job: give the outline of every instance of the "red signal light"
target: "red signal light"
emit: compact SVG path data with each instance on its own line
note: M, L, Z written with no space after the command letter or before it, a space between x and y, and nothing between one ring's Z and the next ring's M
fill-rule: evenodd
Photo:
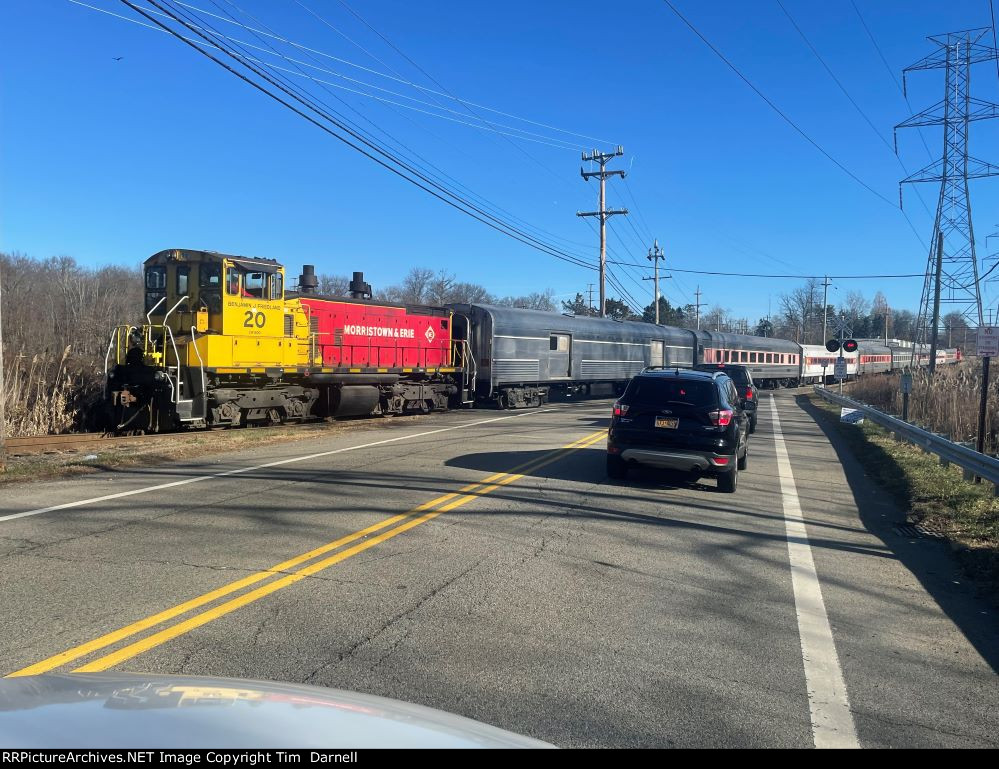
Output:
M853 339L848 339L843 341L842 347L845 352L850 353L856 352L858 348L858 342Z

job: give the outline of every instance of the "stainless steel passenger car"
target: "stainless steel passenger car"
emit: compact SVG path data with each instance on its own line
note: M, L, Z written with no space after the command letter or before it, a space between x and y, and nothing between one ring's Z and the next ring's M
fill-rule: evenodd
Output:
M858 345L858 374L879 373L890 371L892 366L892 351L888 346L867 341L861 341Z
M460 304L450 306L455 313L454 334L456 339L466 340L475 365L476 399L496 402L500 407L520 407L538 405L546 400L550 392L587 392L594 384L607 383L621 389L630 378L648 366L692 366L695 354L695 331L645 323L563 315L549 312L497 306Z
M748 367L755 383L772 387L787 385L798 379L800 372L801 347L794 342L772 338L716 332L697 331L700 349L700 363L736 363Z

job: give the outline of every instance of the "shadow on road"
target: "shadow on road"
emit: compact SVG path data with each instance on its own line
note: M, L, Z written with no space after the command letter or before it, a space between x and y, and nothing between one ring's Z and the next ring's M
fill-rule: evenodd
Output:
M869 487L875 482L866 476L862 466L825 411L813 404L807 396L799 395L794 398L804 412L813 418L833 447L842 466L862 523L869 533L881 540L894 557L910 571L965 636L994 671L999 672L999 644L994 634L995 621L983 616L981 599L973 596L962 586L955 586L953 578L961 567L945 544L924 540L913 542L895 532L894 525L905 523L905 514L896 508L896 517L886 523L884 498L870 496ZM901 480L891 492L904 492L907 488ZM903 478L902 468L896 464L898 477ZM895 461L885 453L883 458L891 463Z

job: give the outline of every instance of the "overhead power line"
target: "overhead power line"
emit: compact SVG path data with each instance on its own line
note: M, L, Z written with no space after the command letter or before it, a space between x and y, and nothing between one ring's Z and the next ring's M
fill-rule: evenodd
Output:
M873 122L833 71L781 1L775 0L778 6L785 15L813 55L840 90L876 136L884 145L895 159L906 175L910 173L892 145ZM933 215L925 201L917 190L917 196L929 216Z
M893 69L889 64L872 32L855 1L851 0L851 4L862 26L885 68L900 94L907 105L910 115L915 113L908 99L906 92ZM933 154L930 150L923 135L921 128L917 133L926 152L929 158L933 159Z
M508 124L487 122L481 119L436 103L420 99L355 78L329 68L284 55L271 47L265 48L228 35L221 36L229 42L268 54L277 56L290 63L326 73L359 87L353 87L317 78L300 71L288 69L248 56L250 61L299 76L306 77L316 83L330 86L346 92L443 120L483 131L505 135L523 141L546 145L558 149L579 151L583 145L570 142L560 138L522 129ZM166 31L78 0L68 0L68 2L159 32ZM414 103L408 104L360 89L368 88ZM237 25L254 35L262 34L248 25L233 20L229 22ZM167 18L166 14L150 11L156 15ZM275 39L286 40L276 35L267 35ZM446 115L432 110L444 111ZM430 108L423 109L415 104ZM297 46L308 52L304 46ZM476 119L481 122L469 122Z
M663 0L666 6L734 73L785 122L806 141L851 179L872 194L895 209L900 210L896 203L872 187L848 168L808 134L769 98L702 33L680 12L670 0ZM922 239L918 232L907 216L905 218L917 239L922 243Z
M785 279L821 279L824 275L784 274L748 273L700 270L680 268L670 265L669 270L673 272L731 277L776 278ZM923 278L923 273L914 274L846 275L827 275L831 279L847 280L852 279L890 279ZM608 260L608 264L613 264L648 270L648 266L637 263L617 260Z
M308 98L247 62L246 58L228 48L218 36L210 37L154 0L147 0L148 4L165 13L174 21L210 44L214 43L223 53L260 79L283 94L279 95L254 78L226 63L200 45L185 39L178 31L163 23L129 0L120 1L226 70L296 114L384 168L453 208L501 233L530 247L564 261L590 270L592 266L575 256L532 236L498 217L491 215L465 198L423 174L360 132L353 129Z
M342 104L356 114L369 125L410 156L410 162L420 167L429 175L433 176L434 172L452 183L478 202L485 208L504 215L528 229L568 245L578 247L587 247L587 245L558 235L525 220L479 194L378 125L374 123L354 107L325 88L325 81L311 77L302 73L293 74L302 74L321 86ZM71 3L159 33L170 34L165 29L76 0L67 0ZM421 123L415 121L403 112L393 110L402 118L442 142L446 141ZM219 47L185 36L181 36L188 42L195 42L220 51ZM225 35L226 40L262 50L264 49ZM279 35L259 32L263 36L281 40ZM306 51L305 55L312 57L311 49L304 46L297 46ZM275 53L291 63L297 63L298 60ZM286 72L294 71L271 64L273 68ZM455 147L455 151L472 158L459 147ZM252 27L244 26L253 34L257 35L258 31ZM261 60L250 57L252 62L264 64ZM165 18L166 14L150 11Z
M397 47L386 37L366 21L352 8L341 0L341 4L392 48L439 88L443 91L445 96L458 102L471 115L489 125L493 124L478 114L470 103L459 98L446 89L442 84ZM399 77L399 73L343 33L327 20L299 0L294 0L294 2L370 56L394 73ZM564 178L520 145L514 142L508 137L503 137L514 149L551 176L564 183Z
M594 142L606 144L614 144L613 142L555 126L458 97L445 90L439 91L421 85L403 77L397 73L389 74L299 43L275 33L271 30L266 32L246 26L237 21L208 11L178 0L177 4L189 9L222 21L229 24L233 24L278 40L301 50L310 52L337 62L380 77L400 83L432 95L439 96L499 115L568 135ZM347 36L310 8L298 1L298 5L387 68L392 69Z

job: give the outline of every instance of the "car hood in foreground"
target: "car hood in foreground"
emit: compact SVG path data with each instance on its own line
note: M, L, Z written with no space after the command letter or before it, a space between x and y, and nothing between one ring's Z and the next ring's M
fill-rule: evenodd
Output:
M396 748L553 747L548 744L440 710L366 694L301 685L222 678L113 674L48 675L0 680L0 746L21 748L90 747L113 748Z

